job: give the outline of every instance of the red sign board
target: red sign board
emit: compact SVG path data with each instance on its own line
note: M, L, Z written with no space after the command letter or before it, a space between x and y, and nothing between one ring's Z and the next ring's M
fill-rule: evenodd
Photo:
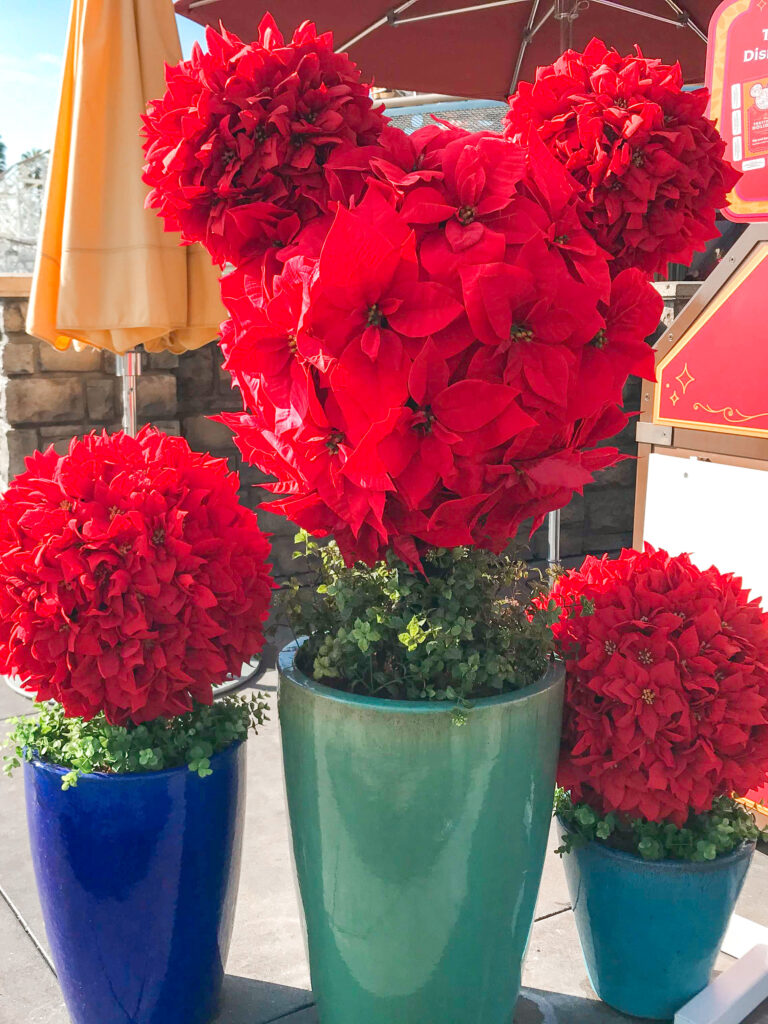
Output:
M768 220L768 0L725 0L716 10L710 22L707 53L707 85L711 93L710 116L715 120L727 146L726 157L744 174L731 195L730 207L722 211L729 219L737 221L755 221Z
M761 242L712 297L700 314L664 357L658 360L653 422L676 426L764 438L768 437L768 347L765 340L765 321L760 311L768 291L768 242Z

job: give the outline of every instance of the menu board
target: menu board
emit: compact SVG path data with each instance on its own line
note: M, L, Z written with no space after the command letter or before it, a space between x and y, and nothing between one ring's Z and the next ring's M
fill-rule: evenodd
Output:
M743 174L731 194L729 207L723 210L724 215L733 221L760 221L768 219L768 2L764 0L726 0L715 11L709 26L706 81L711 94L709 114L715 120L726 143L726 156Z

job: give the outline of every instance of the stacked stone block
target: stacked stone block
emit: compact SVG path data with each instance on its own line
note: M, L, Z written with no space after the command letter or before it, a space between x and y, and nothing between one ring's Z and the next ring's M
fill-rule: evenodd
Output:
M111 354L86 346L79 351L73 347L60 351L25 334L26 299L4 299L0 295L0 367L4 407L1 411L4 442L0 447L0 483L4 485L23 469L25 457L37 448L45 448L53 443L58 451L65 450L72 436L103 428L120 429L120 383L115 374L115 359ZM141 422L153 421L169 432L179 433L176 372L178 357L167 354L146 356L147 367L139 386L139 413Z

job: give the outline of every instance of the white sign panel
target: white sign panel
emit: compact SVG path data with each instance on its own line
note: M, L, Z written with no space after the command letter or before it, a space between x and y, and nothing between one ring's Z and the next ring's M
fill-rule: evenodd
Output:
M765 539L768 508L768 471L721 464L654 453L650 455L643 539L674 554L688 551L694 563L703 569L713 565L723 572L733 572L741 577L754 596L768 596L768 544Z

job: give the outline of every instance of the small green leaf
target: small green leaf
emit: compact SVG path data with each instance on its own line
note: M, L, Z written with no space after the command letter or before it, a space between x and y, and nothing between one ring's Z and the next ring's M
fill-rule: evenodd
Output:
M580 805L576 812L576 819L581 825L588 826L594 824L598 818L595 813L588 805Z
M65 767L61 783L64 790L76 785L80 774L94 772L119 773L138 772L193 764L201 775L211 774L210 758L217 752L246 737L266 720L268 707L263 693L244 698L237 696L216 701L211 705L196 705L192 711L169 720L162 718L131 728L109 725L101 713L85 723L82 719L65 717L61 706L51 702L36 706L36 713L16 722L6 740L11 752L4 757L4 769L10 771L35 754L45 761Z

